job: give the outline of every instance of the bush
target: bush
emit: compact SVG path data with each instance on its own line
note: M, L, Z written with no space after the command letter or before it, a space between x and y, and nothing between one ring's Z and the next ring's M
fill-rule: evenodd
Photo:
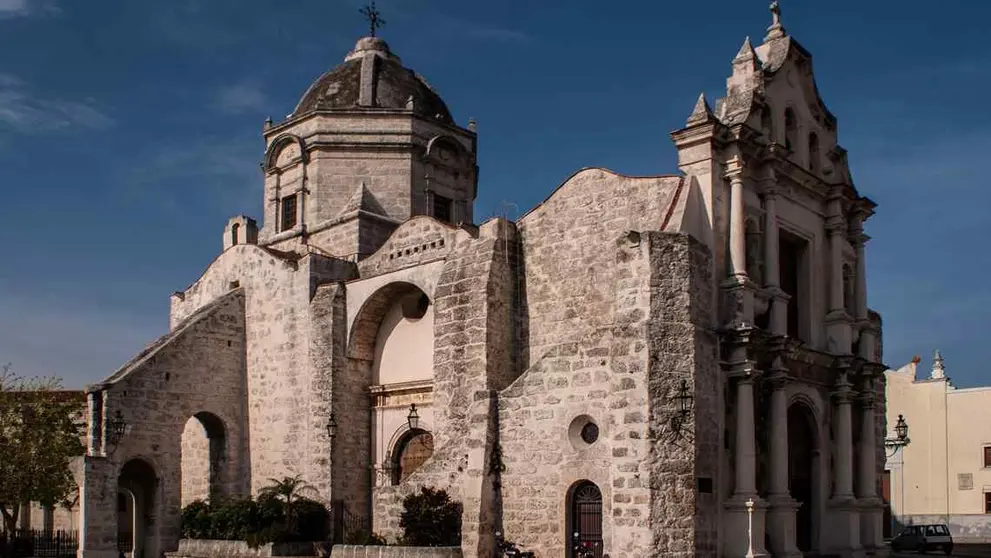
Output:
M245 540L252 549L272 542L319 541L326 540L329 534L330 513L324 505L316 501L303 498L296 499L291 505L291 510L286 509L286 503L277 498L264 496L255 501L249 498L232 500L212 505L202 501L195 501L182 509L182 536L191 539ZM291 514L293 521L288 521Z
M409 546L424 546L428 547L449 546L460 546L462 525L462 505L451 500L446 491L423 487L420 493L407 496L403 502L404 509L400 521L400 526L403 530L402 544Z
M361 530L347 533L343 540L344 544L351 545L374 546L384 546L388 544L385 538L373 532L369 532L365 530Z

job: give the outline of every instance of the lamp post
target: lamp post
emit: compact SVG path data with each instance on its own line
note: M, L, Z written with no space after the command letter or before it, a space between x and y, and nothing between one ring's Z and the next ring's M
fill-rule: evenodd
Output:
M908 426L903 416L900 413L894 429L895 431L895 438L885 438L884 443L886 448L891 450L891 453L887 455L889 459L895 455L899 450L910 443L910 440L908 436Z
M744 558L754 558L755 556L753 546L752 517L754 506L754 502L752 498L749 498L745 503L748 516L748 550Z
M417 430L419 427L419 416L417 412L415 403L410 405L410 410L407 419L408 425L410 430Z
M118 408L113 417L107 420L107 427L106 436L108 445L113 447L110 452L111 456L116 451L117 447L127 432L128 426L122 415L121 411Z

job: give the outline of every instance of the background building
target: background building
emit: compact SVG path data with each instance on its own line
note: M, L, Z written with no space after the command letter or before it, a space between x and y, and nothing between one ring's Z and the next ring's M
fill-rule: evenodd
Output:
M909 425L909 444L898 450L888 449L883 488L885 499L890 503L891 517L890 527L896 533L902 525L934 522L949 523L954 538L991 541L991 417L991 387L956 389L946 374L942 355L936 350L930 372L917 377L918 357L899 369L886 371L887 395L887 425L894 425L902 414Z

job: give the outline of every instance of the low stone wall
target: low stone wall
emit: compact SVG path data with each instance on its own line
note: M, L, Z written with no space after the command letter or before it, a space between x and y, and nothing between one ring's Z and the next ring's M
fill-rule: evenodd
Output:
M166 553L169 558L240 558L244 557L259 558L293 556L318 556L317 547L323 543L315 542L295 542L269 543L252 549L245 541L194 539L180 539L177 552Z
M332 550L331 558L463 558L461 547L417 547L395 546L370 546L348 545L335 545Z
M948 525L955 543L991 543L991 521L988 515L980 514L970 514L966 515L912 515L896 518L895 527L893 534L897 534L905 525L944 524Z

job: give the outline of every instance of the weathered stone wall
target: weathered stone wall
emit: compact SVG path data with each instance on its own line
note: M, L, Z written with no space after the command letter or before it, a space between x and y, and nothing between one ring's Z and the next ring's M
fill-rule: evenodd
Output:
M524 366L533 365L546 352L561 344L578 341L590 333L611 326L614 272L612 265L614 242L627 231L660 230L681 178L677 177L636 178L618 175L603 169L587 169L578 172L564 183L544 202L519 220L525 271L525 298Z
M311 300L319 285L349 278L354 274L354 264L313 254L299 256L282 254L252 245L237 245L218 257L199 280L182 294L173 296L173 323L222 293L235 281L245 290L246 334L245 352L248 396L242 403L249 421L251 461L250 482L254 494L271 479L298 474L321 490L315 498L329 500L330 469L326 466L330 453L325 424L309 414L316 408L329 409L330 395L322 378L324 355L311 353L311 337L320 329L312 327ZM320 414L326 418L329 410Z
M331 558L463 558L462 548L457 547L415 547L393 546L368 546L346 545L335 545L332 550Z
M314 556L319 542L292 542L268 543L252 549L245 541L198 539L183 539L179 541L178 548L175 552L168 554L172 557L205 558L231 558L254 557L263 558L285 556Z
M491 552L495 518L490 480L486 478L494 434L491 392L488 388L490 377L503 378L512 365L503 361L510 357L505 348L513 324L507 319L510 289L504 280L513 273L501 267L509 267L508 250L515 238L514 226L504 220L492 220L481 227L477 239L467 235L456 235L434 294L434 448L434 455L401 485L375 489L374 531L393 538L399 535L398 522L402 498L424 486L446 489L454 499L464 503L465 513L462 534L466 556L486 556Z
M717 489L710 494L699 494L697 479L709 479L716 484L719 474L723 382L718 362L718 342L714 331L710 330L712 282L710 253L704 245L690 236L649 232L650 258L650 319L648 323L650 432L653 438L649 459L651 499L650 524L653 540L651 547L657 555L676 557L715 557L717 553L720 503ZM677 394L682 381L686 382L694 401L694 411L686 422L679 424Z
M85 479L82 498L99 498L101 503L84 502L84 522L109 523L116 545L116 477L122 466L134 458L154 469L157 485L145 489L154 490L153 505L147 524L147 533L161 537L159 548L145 547L153 556L160 550L174 550L178 541L182 479L180 463L182 433L189 418L207 412L222 423L224 436L223 458L218 473L218 490L223 495L246 494L250 477L247 451L244 404L247 390L245 370L245 292L237 288L207 305L103 383L90 389L105 390L105 414L112 417L119 409L130 430L117 447L110 448L110 459L86 458L102 472ZM100 508L99 519L88 517L88 511ZM94 529L106 528L95 524Z

